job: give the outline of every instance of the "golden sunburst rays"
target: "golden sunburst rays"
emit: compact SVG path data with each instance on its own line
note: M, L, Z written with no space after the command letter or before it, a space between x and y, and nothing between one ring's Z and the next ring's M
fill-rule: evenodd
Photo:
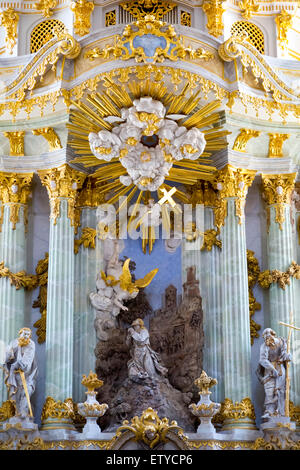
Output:
M216 169L211 163L210 157L212 152L220 150L227 147L226 136L229 132L222 128L222 115L220 111L221 102L217 99L201 107L200 89L196 90L187 82L176 95L162 82L156 82L149 79L128 81L128 84L118 85L110 78L105 78L103 92L95 92L86 96L85 100L71 101L72 105L69 128L71 137L70 144L77 156L72 162L79 163L88 168L92 168L92 174L101 185L98 190L107 196L107 203L115 204L122 195L127 202L137 195L136 205L140 203L143 193L133 183L125 187L119 180L120 176L128 174L120 161L121 156L108 161L100 160L92 154L89 143L89 132L97 133L101 130L111 131L115 125L119 125L121 118L121 109L133 106L133 100L145 97L150 97L161 102L167 110L166 116L177 120L179 125L190 129L194 127L200 129L205 136L206 144L205 150L197 160L184 159L180 161L172 160L172 155L164 155L172 162L172 166L160 189L171 190L172 186L182 184L193 185L199 180L211 181L214 177ZM144 252L148 243L151 252L155 238L154 229L143 228L143 246ZM182 203L189 203L189 198L178 188L175 195ZM135 218L131 216L128 223L128 229L134 224ZM162 193L158 190L157 197ZM161 210L167 210L163 206ZM165 220L169 220L166 216Z

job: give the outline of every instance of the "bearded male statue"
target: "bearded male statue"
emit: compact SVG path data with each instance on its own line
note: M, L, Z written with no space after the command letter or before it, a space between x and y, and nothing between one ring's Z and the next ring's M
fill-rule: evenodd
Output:
M267 419L273 416L285 416L285 410L286 376L286 363L291 361L291 354L287 353L287 343L285 339L276 335L275 331L270 328L266 328L262 334L264 341L260 348L260 353L259 364L256 373L259 380L264 385L265 395L264 410L263 419Z
M24 419L32 416L30 401L30 396L34 393L36 382L37 369L35 357L35 345L31 338L31 329L23 327L19 332L19 336L10 343L7 348L4 366L5 382L8 392L8 399L15 401L16 409L16 416Z

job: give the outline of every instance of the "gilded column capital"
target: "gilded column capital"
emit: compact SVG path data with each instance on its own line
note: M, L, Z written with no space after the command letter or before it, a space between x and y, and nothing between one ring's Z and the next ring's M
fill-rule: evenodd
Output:
M241 128L239 134L236 138L232 149L241 152L245 152L246 150L246 146L249 140L254 137L258 137L260 135L260 131L255 130L251 129Z
M17 30L19 18L19 14L12 8L11 7L7 9L0 13L0 19L1 23L0 24L5 28L6 32L6 36L5 40L6 44L6 47L10 55L11 54L13 53L13 49L16 43L17 37Z
M262 191L263 197L266 202L267 206L274 206L276 211L276 216L275 221L280 225L280 229L282 229L282 225L285 219L285 205L291 203L291 197L295 184L296 173L291 173L287 174L262 174Z
M271 133L269 133L269 155L268 153L269 158L279 158L283 157L283 149L282 151L284 141L288 139L290 136L289 134Z
M19 223L19 214L21 205L27 205L28 199L31 192L31 184L33 173L10 173L0 172L0 199L3 204L9 205L10 215L10 221L12 225L13 230L15 230L17 221ZM27 224L27 206L25 206L24 211L24 221L25 227ZM3 222L3 205L0 220L1 226Z
M4 132L3 135L9 139L10 147L10 156L24 156L24 141L25 131L16 131L12 132Z
M85 174L78 171L65 164L59 167L45 170L39 170L38 173L42 183L47 189L49 197L51 210L51 216L55 225L60 213L60 201L62 197L68 199L68 216L71 221L71 225L75 226L75 204L79 189L81 188L86 176Z
M241 225L244 214L244 209L245 201L248 189L251 185L254 179L256 172L255 170L249 170L237 168L227 164L224 168L218 171L213 184L218 191L218 198L215 210L215 224L219 229L224 223L225 218L227 215L227 198L235 198L236 214L239 219L239 223Z
M204 0L202 7L203 11L207 14L207 22L206 26L210 34L215 37L220 37L223 33L224 26L222 17L225 10L223 7L224 0Z
M76 203L76 207L80 208L83 207L96 207L105 202L105 192L101 192L101 184L97 183L96 178L91 177L87 177L81 189L78 194L77 202Z

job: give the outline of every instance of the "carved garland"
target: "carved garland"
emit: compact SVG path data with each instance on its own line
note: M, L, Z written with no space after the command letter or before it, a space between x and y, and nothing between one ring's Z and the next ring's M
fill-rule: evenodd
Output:
M91 227L86 227L82 229L82 234L80 239L75 239L74 244L74 253L78 255L79 249L79 248L82 244L85 248L90 248L95 249L96 243L96 233L97 235L96 229L90 228Z
M278 270L266 270L260 273L258 277L258 282L261 287L266 289L269 288L272 283L277 283L281 289L285 290L286 285L290 285L291 278L299 280L300 278L300 266L294 260L289 267L285 272Z
M254 342L254 339L259 337L258 331L261 329L261 325L257 324L252 317L256 311L261 309L261 304L257 302L255 297L253 293L253 289L257 282L260 274L260 269L258 261L255 257L253 251L247 249L247 255L248 277L249 302L250 324L250 328L251 346Z

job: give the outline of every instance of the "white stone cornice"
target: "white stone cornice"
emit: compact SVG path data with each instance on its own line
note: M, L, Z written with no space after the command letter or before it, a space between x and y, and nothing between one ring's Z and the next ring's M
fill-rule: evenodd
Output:
M40 155L28 156L21 157L7 156L0 156L0 171L21 173L24 172L37 172L37 170L48 169L58 167L64 164L70 162L74 157L73 150L67 147L51 152L44 153ZM83 172L87 171L82 167L75 164L70 164L75 168Z
M229 164L237 168L249 169L250 170L255 170L259 173L269 173L276 174L298 172L298 167L289 158L266 158L254 157L250 154L238 152L237 151L225 149L217 153L212 156L213 164L219 169L223 168L225 165Z

